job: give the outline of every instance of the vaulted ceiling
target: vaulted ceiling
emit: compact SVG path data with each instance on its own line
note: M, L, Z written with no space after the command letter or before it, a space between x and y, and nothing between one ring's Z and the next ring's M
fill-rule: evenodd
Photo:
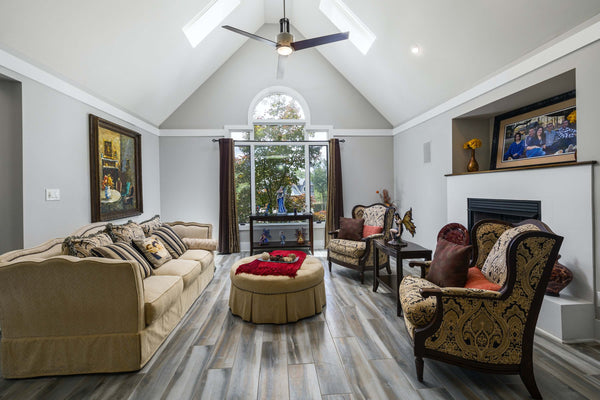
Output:
M341 42L303 51L319 51L394 127L461 93L508 65L600 13L600 0L579 0L570 2L562 0L433 0L420 2L403 0L344 0L346 4L378 36L368 54L362 55L349 41ZM194 49L190 46L181 29L211 0L115 0L91 1L55 0L0 0L0 47L153 124L158 126L248 40L218 27ZM266 23L276 23L282 15L282 2L278 0L242 0L241 4L222 22L254 33ZM307 38L333 33L338 30L319 9L319 0L287 0L287 15L295 29ZM412 55L409 48L417 43L424 51L420 56Z

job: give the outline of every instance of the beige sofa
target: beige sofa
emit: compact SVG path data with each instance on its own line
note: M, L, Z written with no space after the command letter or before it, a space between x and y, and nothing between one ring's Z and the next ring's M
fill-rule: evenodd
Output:
M62 255L62 239L55 239L33 248L0 254L0 326L2 331L1 350L2 375L7 378L20 378L37 376L130 371L137 370L145 365L212 279L215 268L213 251L190 249L180 258L168 262L154 271L153 276L143 279L137 262L124 261L93 257L83 258ZM212 226L207 224L175 222L168 224L183 238L212 238ZM87 235L104 230L105 223L95 223L79 229L72 235Z

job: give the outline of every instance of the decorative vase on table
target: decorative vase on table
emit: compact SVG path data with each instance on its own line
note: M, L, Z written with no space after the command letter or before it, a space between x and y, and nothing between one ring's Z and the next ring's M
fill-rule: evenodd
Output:
M477 161L475 158L475 149L471 149L471 157L468 164L467 168L468 172L474 172L479 170L479 166Z

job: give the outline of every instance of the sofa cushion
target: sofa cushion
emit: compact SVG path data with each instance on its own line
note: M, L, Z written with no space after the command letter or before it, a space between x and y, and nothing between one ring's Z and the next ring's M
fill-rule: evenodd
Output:
M112 244L113 242L109 235L103 232L98 233L86 236L71 236L64 239L63 246L63 253L67 255L76 256L82 258L89 257L93 248Z
M111 245L93 248L91 251L92 256L121 260L134 261L138 262L142 274L142 278L146 278L152 275L152 268L146 259L130 245L123 243L115 243Z
M148 238L144 237L141 239L134 239L133 242L134 247L143 255L153 268L158 268L166 262L173 259L172 257L165 247L157 238L153 237Z
M497 284L503 286L507 277L507 270L506 259L508 246L511 240L519 234L528 231L536 231L540 229L532 224L525 224L504 231L493 246L488 255L481 270L483 274L488 280Z
M423 327L430 323L434 317L436 309L436 299L433 295L425 299L420 292L420 288L438 288L440 287L422 278L413 276L405 276L400 285L399 294L405 317L410 323L416 327Z
M154 275L143 280L144 294L144 301L145 321L146 325L149 325L160 317L176 303L182 294L184 285L182 277L176 276L162 276Z
M192 249L186 251L179 259L186 260L192 260L199 261L202 265L203 270L211 264L214 259L214 255L212 251L203 250L197 249Z
M469 268L468 272L467 281L464 287L466 288L479 289L498 291L501 289L501 286L495 283L491 282L484 276L479 268L477 266Z
M169 252L173 258L177 258L181 256L187 250L187 246L183 242L180 237L176 234L172 228L167 225L163 225L159 228L154 230L152 236L158 238L163 244Z
M439 239L436 248L427 276L427 280L441 287L464 287L467 280L468 269L473 247L469 245L466 246L450 242L444 239Z
M342 254L351 257L355 258L359 258L365 253L366 249L366 242L362 241L357 241L342 239L331 239L328 245L328 249L333 252Z
M338 234L338 238L341 239L360 241L362 238L363 227L364 221L362 218L358 219L340 217L340 229Z
M197 249L208 250L212 251L217 250L218 242L217 240L211 239L187 238L183 237L182 240L186 245L188 249Z
M180 276L183 280L184 288L187 288L201 273L203 269L201 262L194 260L184 260L180 258L168 261L159 268L154 271L154 274L160 276Z
M154 230L159 228L162 224L161 220L159 215L155 215L155 216L148 220L144 221L140 223L139 224L143 230L146 237L150 237Z
M143 239L145 236L144 232L140 225L132 221L125 224L119 225L114 225L110 223L106 225L106 232L111 238L113 242L117 243L122 242L122 243L131 244L133 240L138 239Z

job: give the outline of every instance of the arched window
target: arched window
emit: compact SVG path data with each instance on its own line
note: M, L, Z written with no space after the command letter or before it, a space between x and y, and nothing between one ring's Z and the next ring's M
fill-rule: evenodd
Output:
M232 130L231 135L236 141L236 195L239 223L247 223L250 213L263 213L267 211L280 213L305 212L309 210L313 213L315 221L324 221L327 196L327 132L306 131L308 108L304 100L298 95L277 90L262 92L250 104L249 115L251 130ZM283 192L283 201L280 200Z

